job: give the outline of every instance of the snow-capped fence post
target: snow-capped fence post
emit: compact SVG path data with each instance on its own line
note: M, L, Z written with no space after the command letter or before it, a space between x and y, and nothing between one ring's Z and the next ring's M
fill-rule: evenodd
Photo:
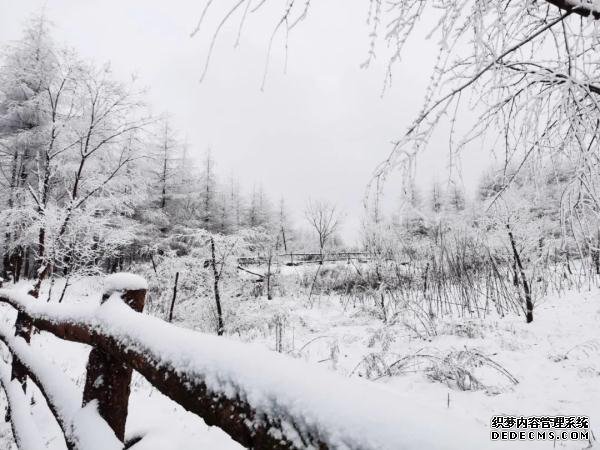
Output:
M83 395L83 402L84 406L93 400L97 401L98 412L106 421L120 440L124 440L125 427L128 410L128 403L130 392L130 386L132 374L132 368L124 364L119 360L98 348L94 347L90 352L86 370L86 380ZM147 285L144 279L138 276L126 273L119 273L109 276L105 281L105 289L102 299L103 303L115 295L130 307L137 312L142 312L144 306L147 289Z

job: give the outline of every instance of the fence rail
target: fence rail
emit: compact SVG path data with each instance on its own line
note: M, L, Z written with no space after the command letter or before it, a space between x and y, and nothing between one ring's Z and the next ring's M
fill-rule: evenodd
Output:
M275 258L280 264L295 265L311 263L317 263L323 261L329 262L358 260L363 261L367 261L371 259L371 255L365 252L335 252L331 253L288 253L275 255ZM238 258L238 263L240 266L255 265L263 265L269 262L269 257L253 256L255 257L242 257Z
M59 338L92 346L89 358L82 402L57 369L34 352L26 341L0 330L0 338L13 355L13 365L18 360L26 368L30 379L41 389L64 434L67 448L79 450L123 448L131 371L136 370L163 394L212 425L219 427L244 447L256 449L360 449L445 448L455 439L457 423L445 416L433 421L440 426L432 436L425 421L436 415L423 406L421 419L415 412L417 405L365 381L346 379L328 371L254 345L184 329L141 313L146 287L139 279L121 274L109 282L110 288L99 305L51 304L5 289L0 289L0 301L9 305L28 318L36 329L51 333ZM21 386L15 381L8 380L8 368L0 366L0 379L9 399L16 442L21 450L37 448L31 430L22 430L30 425L23 413L23 399L16 388ZM96 430L94 439L84 433L91 422ZM463 448L469 448L465 437Z

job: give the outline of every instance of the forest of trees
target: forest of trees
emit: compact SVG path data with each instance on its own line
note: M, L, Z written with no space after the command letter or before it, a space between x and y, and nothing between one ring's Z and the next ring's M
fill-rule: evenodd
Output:
M481 431L480 443L489 444L489 429L481 411L531 413L549 405L564 419L564 405L590 405L600 392L590 380L599 376L597 326L600 277L600 107L600 79L596 57L600 11L598 1L408 1L387 3L371 0L368 5L369 51L363 68L374 62L380 38L387 44L386 89L407 42L425 24L436 52L422 107L367 181L355 241L344 241L345 210L323 192L291 207L280 193L267 192L259 180L246 186L219 164L219 148L193 148L172 116L152 114L146 91L135 77L125 82L114 75L109 64L99 65L54 40L50 24L42 13L28 21L20 38L2 49L0 74L0 301L7 309L0 324L0 381L8 403L22 405L11 410L13 439L21 446L33 424L42 395L61 428L42 434L64 436L67 449L97 448L94 432L106 425L112 448L133 448L152 434L126 433L129 395L143 393L132 404L135 410L169 398L248 448L448 448L457 442L456 429ZM206 76L215 42L227 24L238 19L236 47L246 22L276 2L241 0L228 4L206 1L192 38L213 25L201 80ZM450 160L447 177L425 182L415 165L419 155L445 133ZM263 88L275 37L285 33L285 52L290 32L307 17L313 2L289 1L269 37ZM457 158L468 147L490 156L471 192L454 170ZM68 396L61 409L63 362L50 352L48 364L32 352L45 347L77 364L65 370ZM55 337L87 346L81 354L62 352ZM475 404L471 428L450 423ZM445 412L421 430L419 422L437 408ZM88 358L82 402L79 395L83 358ZM429 429L443 426L450 437L440 441ZM428 399L423 409L411 410L418 396ZM482 396L453 396L455 391L481 391ZM385 390L369 385L382 379ZM169 415L183 417L169 405Z
M189 148L167 118L149 116L143 91L134 80L124 83L115 78L108 65L101 66L85 61L74 52L55 43L45 17L37 17L29 22L22 39L5 49L0 75L0 128L1 200L0 225L2 229L1 266L3 279L11 279L79 275L105 270L111 272L135 261L147 261L155 256L171 252L181 255L188 253L184 237L200 230L221 235L231 235L246 229L258 230L272 237L281 253L300 246L284 200L272 201L259 182L245 191L236 177L223 178L219 176L214 152L207 148L201 158L194 157L198 150Z
M22 39L6 50L1 72L0 131L3 206L0 216L2 236L2 278L17 281L22 277L40 280L67 277L66 289L70 278L125 269L136 263L151 263L156 274L158 259L177 258L181 261L213 260L212 267L220 264L219 277L228 259L255 255L271 262L275 254L303 251L320 252L340 247L339 228L342 216L336 205L323 200L307 200L303 226L294 223L283 199L274 203L258 183L245 193L234 175L224 179L217 173L215 153L208 149L197 159L167 117L150 117L143 93L134 80L126 84L115 79L108 66L98 67L81 59L77 54L54 43L46 20L39 16L30 22ZM532 158L518 165L490 167L474 196L467 195L457 182L434 182L427 190L409 182L397 196L398 207L393 213L383 213L376 197L365 213L360 251L380 253L384 235L388 250L405 248L412 242L424 250L430 241L438 246L465 234L502 253L505 260L513 261L515 285L521 283L531 298L532 284L542 261L567 262L573 258L592 261L594 271L598 271L598 234L592 197L580 190L587 185L580 176L579 189L572 189L576 168L564 157ZM269 262L266 292L271 296L271 267ZM167 286L173 276L171 272L164 281Z

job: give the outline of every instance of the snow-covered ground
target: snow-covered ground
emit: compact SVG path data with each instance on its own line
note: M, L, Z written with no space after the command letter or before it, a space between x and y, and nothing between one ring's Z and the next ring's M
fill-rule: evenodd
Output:
M328 366L348 376L370 375L394 390L410 395L434 408L450 408L457 416L474 418L480 426L482 434L488 436L490 416L502 414L523 416L542 415L585 415L590 417L591 428L597 440L600 435L600 290L589 292L572 292L561 298L555 296L543 299L536 306L534 323L526 324L522 317L466 319L456 318L436 321L437 336L418 337L403 324L388 326L364 313L361 309L345 306L338 298L320 297L311 308L301 299L278 299L270 303L260 300L247 305L255 314L269 316L268 311L289 311L285 328L283 348L309 361ZM498 370L487 364L470 363L457 357L464 350L464 355L478 354L495 362L517 380L516 384ZM456 386L452 370L467 369L482 386L469 386L469 380L464 380L470 389L463 390ZM573 442L539 442L522 445L527 448L585 448L591 443ZM273 339L264 341L266 345L275 348ZM498 448L500 444L488 442L489 448ZM389 367L393 376L384 374Z
M400 393L407 399L406 410L411 410L410 399L429 408L433 417L447 412L475 425L469 435L480 435L480 448L516 448L516 445L493 443L489 440L489 422L492 415L588 415L594 436L600 436L600 290L544 298L536 306L534 323L527 325L521 317L452 318L436 319L429 333L418 332L408 321L398 320L386 325L365 308L334 296L317 296L309 303L305 296L290 296L269 301L263 298L241 302L236 316L245 322L237 324L238 333L234 338L259 343L272 350L276 349L312 364L329 368L344 376L369 378L390 390ZM233 449L241 447L220 430L208 427L199 419L164 397L135 373L126 433L128 437L146 436L134 449ZM33 335L32 345L57 364L83 389L84 369L89 347L61 341L45 333ZM50 449L63 449L58 427L49 414L40 393L33 391L34 418ZM70 289L65 302L99 302L101 289L101 280L89 279L78 283ZM518 448L585 448L590 442L526 442ZM12 449L10 424L2 424L0 428L0 449ZM2 305L3 322L12 323L15 313ZM461 430L457 430L455 448L461 448ZM424 424L431 418L419 408ZM3 393L0 405L6 405Z

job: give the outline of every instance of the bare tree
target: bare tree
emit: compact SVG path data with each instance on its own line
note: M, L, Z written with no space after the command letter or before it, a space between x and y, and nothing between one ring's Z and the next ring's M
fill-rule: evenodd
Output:
M310 200L305 211L305 216L311 227L318 236L319 250L322 264L324 255L324 249L338 230L340 225L340 216L335 205L323 200L318 201Z

